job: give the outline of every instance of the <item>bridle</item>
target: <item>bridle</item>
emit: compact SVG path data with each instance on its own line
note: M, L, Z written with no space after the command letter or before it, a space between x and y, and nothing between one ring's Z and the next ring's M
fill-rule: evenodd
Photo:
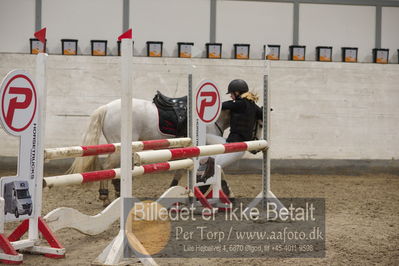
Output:
M224 133L220 126L219 126L217 122L215 122L215 124L221 135L222 136L223 136L223 132Z

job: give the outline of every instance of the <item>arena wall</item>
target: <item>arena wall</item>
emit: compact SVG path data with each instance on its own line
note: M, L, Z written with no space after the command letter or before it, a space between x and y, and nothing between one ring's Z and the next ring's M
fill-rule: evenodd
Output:
M261 95L263 86L263 75L269 72L272 111L272 150L271 155L273 159L284 160L397 160L399 151L399 141L397 137L399 112L399 65L308 62L248 60L220 60L134 57L134 97L151 100L157 89L170 96L181 96L186 93L188 72L193 74L195 84L203 78L213 79L224 92L229 81L235 78L242 78L248 81L250 88ZM90 114L101 105L118 98L120 92L119 57L66 56L50 55L48 62L48 91L46 137L45 147L55 147L79 145ZM26 70L34 75L34 66L35 56L19 54L0 54L0 76L4 77L8 71L17 68ZM12 157L17 155L18 140L0 131L0 157ZM247 158L259 158L250 154ZM223 94L223 99L227 100L228 96Z
M389 48L389 63L398 63L399 38L397 32L399 21L399 1L358 0L348 1L333 0L329 1L317 0L310 1L274 0L242 1L238 0L132 0L128 1L118 0L111 1L105 0L35 0L1 0L0 5L0 53L30 53L29 38L33 38L33 33L43 27L47 27L47 53L52 54L61 54L61 39L78 39L78 54L91 55L91 40L108 40L108 55L117 55L117 37L128 28L133 28L134 46L134 55L143 56L147 55L146 41L163 41L163 57L177 57L177 42L193 42L192 57L206 57L205 43L210 42L222 43L222 58L234 58L234 44L241 43L250 44L250 59L264 59L264 45L273 44L281 45L280 54L282 60L289 59L289 45L306 45L306 60L315 60L316 46L333 46L332 61L341 61L341 47L358 47L358 62L372 62L372 48ZM14 14L18 14L17 21Z

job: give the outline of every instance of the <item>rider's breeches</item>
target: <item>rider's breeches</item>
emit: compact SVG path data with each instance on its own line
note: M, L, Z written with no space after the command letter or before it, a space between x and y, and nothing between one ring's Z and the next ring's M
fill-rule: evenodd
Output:
M245 153L246 152L238 152L234 153L230 153L211 156L215 158L215 163L216 165L220 165L222 169L237 161L242 158ZM222 137L215 135L211 134L207 134L207 136L206 141L208 145L217 144L222 144L226 143L226 140Z

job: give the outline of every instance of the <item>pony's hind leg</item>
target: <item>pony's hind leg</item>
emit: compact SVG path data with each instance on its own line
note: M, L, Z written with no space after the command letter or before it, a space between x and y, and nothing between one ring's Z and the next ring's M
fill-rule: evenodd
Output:
M111 180L113 187L114 185L115 194L115 198L121 197L120 196L120 179L113 179Z
M106 167L106 169L112 169L118 167L119 167L120 161L120 154L118 153L113 153L108 156L106 162L104 163L104 167ZM112 179L111 182L114 188L115 194L115 198L119 198L120 196L120 179Z
M103 202L108 200L109 202L108 197L109 192L108 189L108 181L106 180L101 180L100 182L99 195L99 199L103 201ZM103 169L101 166L98 156L97 157L95 160L94 165L95 169Z
M100 182L99 195L99 199L103 201L103 205L104 207L108 206L111 202L110 198L109 197L109 180L101 180ZM108 155L103 165L102 169L112 169L116 167L115 160L116 162L116 158L114 157L118 157L119 158L120 157L114 154L109 154L111 155ZM119 186L118 188L118 193L119 191ZM114 181L114 180L115 179L111 180Z
M99 200L102 200L103 202L103 206L106 207L110 203L109 194L109 185L108 180L102 180L100 181L99 196Z

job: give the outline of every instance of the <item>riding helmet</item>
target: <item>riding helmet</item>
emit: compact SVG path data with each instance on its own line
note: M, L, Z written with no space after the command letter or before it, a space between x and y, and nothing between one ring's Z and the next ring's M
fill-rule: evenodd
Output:
M232 81L231 81L228 86L228 92L225 94L229 94L236 91L240 93L241 94L249 91L248 85L247 84L244 80L240 79L236 79Z

